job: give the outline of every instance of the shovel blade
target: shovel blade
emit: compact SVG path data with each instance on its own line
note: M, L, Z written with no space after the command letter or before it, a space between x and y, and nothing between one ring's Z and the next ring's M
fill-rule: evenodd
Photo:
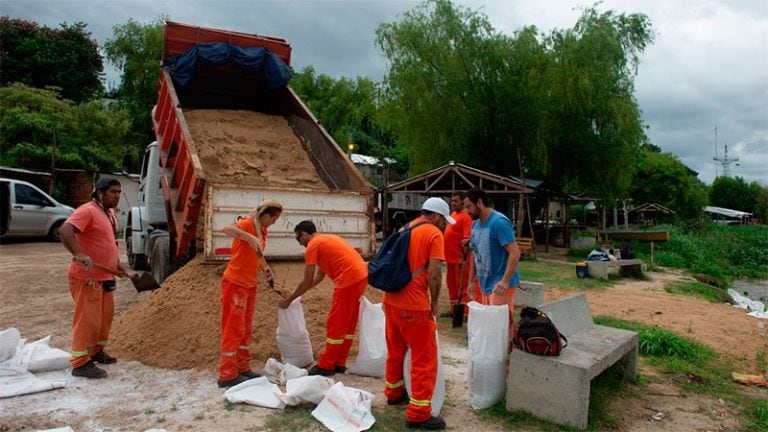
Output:
M134 273L131 277L131 280L137 292L141 292L154 290L160 287L160 285L149 272L145 272L140 275Z

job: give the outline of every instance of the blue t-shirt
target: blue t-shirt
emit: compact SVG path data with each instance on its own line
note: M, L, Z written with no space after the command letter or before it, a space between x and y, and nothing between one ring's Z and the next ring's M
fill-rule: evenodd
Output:
M491 215L483 224L479 219L473 221L470 240L470 247L474 255L474 264L481 290L485 294L490 294L498 281L503 277L509 255L504 246L516 240L514 230L511 222L505 215L493 209ZM509 283L509 287L518 287L520 279L519 270L516 269Z

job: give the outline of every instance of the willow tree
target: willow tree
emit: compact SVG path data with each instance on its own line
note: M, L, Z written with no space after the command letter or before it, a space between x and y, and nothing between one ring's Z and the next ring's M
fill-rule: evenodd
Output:
M641 52L653 38L649 20L643 15L616 15L611 12L599 13L592 8L586 9L573 29L553 31L550 35L541 35L535 27L525 27L509 36L496 32L484 15L455 6L448 0L428 0L405 14L399 22L382 24L377 30L377 41L391 65L384 84L386 102L379 117L408 150L414 172L420 172L452 160L468 163L502 175L520 173L518 154L525 160L526 173L567 188L585 190L610 199L624 195L632 176L634 159L641 144L647 142L634 96L633 81Z

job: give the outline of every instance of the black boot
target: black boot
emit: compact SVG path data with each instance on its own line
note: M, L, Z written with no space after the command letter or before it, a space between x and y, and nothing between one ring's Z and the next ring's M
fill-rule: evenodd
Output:
M104 370L97 367L91 359L87 363L79 367L73 368L71 374L74 376L87 378L92 379L99 379L107 377L107 372Z

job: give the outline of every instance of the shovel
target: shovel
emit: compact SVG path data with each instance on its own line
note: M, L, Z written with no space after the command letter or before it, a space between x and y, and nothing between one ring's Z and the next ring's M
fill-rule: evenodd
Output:
M461 286L457 302L454 306L452 318L452 328L459 328L463 327L465 306L462 302L464 290L465 285L463 280L464 270L467 264L465 260L461 268L460 277L460 282L459 282Z
M271 289L276 292L282 297L283 297L283 293L279 290L275 288L274 283L274 274L273 277L268 279L267 281L270 288ZM257 249L256 252L259 260L262 266L266 268L268 265L261 251Z
M149 272L145 272L140 275L136 273L131 274L129 277L138 293L139 292L149 291L154 290L160 287L160 285ZM117 276L123 276L123 274L114 269L97 263L93 263L93 267Z

